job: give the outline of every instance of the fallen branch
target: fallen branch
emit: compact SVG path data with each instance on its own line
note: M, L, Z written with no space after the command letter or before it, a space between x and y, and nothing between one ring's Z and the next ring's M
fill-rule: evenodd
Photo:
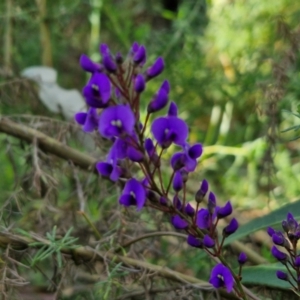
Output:
M108 260L118 263L122 262L125 266L132 267L143 270L147 270L152 273L155 273L159 276L178 282L189 284L191 287L198 288L204 291L213 291L214 289L210 284L197 278L174 271L166 267L154 265L150 263L119 255L112 252L105 252L96 250L88 246L79 246L78 248L72 249L65 248L61 249L61 253L67 255L77 263L83 263L95 260L101 261ZM18 250L25 250L29 248L40 248L44 246L50 245L50 241L40 237L31 238L0 231L0 247L5 248L9 245L11 249ZM220 289L218 291L223 298L237 300L240 299L233 294L229 294L224 290ZM40 242L38 247L35 242ZM32 243L36 244L31 245Z
M91 170L95 171L95 164L97 160L81 152L69 147L66 145L58 141L39 131L22 124L19 124L8 119L4 117L0 117L0 131L9 135L16 137L29 143L33 143L35 139L39 146L43 151L48 152L68 161L72 161L74 165L81 167L82 169Z

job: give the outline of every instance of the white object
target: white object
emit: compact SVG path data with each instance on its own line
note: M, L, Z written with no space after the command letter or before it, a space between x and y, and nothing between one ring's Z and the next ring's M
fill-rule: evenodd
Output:
M52 68L44 66L34 66L25 69L21 72L21 76L32 80L38 84L39 89L38 94L41 101L51 112L56 113L61 113L66 120L73 120L75 113L82 111L86 111L86 105L84 100L82 96L79 91L74 89L69 90L61 87L57 84L57 71Z

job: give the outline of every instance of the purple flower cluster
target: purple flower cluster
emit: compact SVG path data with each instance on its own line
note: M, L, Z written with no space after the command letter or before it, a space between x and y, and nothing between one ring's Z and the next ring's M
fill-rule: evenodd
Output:
M300 238L300 225L295 219L291 213L287 213L287 219L282 221L282 227L283 231L279 231L269 227L267 231L272 240L275 245L272 247L271 252L274 257L286 267L287 273L280 270L279 269L276 273L278 279L288 281L296 290L300 291L300 256L297 252L297 245ZM278 246L280 249L279 251Z
M105 160L97 163L96 168L101 175L117 182L121 178L126 182L118 202L125 207L134 206L139 210L146 206L152 207L171 216L171 222L176 229L185 230L188 234L187 242L190 246L203 249L211 255L219 258L225 238L234 233L238 227L238 222L234 217L223 230L221 238L218 236L217 227L219 220L228 217L232 212L232 206L229 200L224 206L217 205L216 197L209 189L208 181L203 180L195 196L197 207L193 207L187 200L186 184L190 173L196 171L197 161L202 156L203 148L200 143L188 144L188 138L189 130L186 122L179 117L177 105L169 99L171 87L167 80L162 81L161 85L146 106L147 110L146 117L142 120L140 116L140 102L149 81L163 72L164 68L164 61L160 56L149 68L144 69L147 60L146 49L142 44L134 43L125 59L120 53L114 55L105 43L100 46L100 51L102 58L101 64L94 62L85 55L81 55L80 64L83 69L92 75L82 91L89 109L86 113L76 113L75 118L85 132L98 131L102 137L111 141L112 145ZM212 271L210 282L216 288L225 287L229 293L234 288L234 278L232 273L224 263L219 263ZM179 150L173 154L170 160L171 175L168 184L163 183L161 157L172 144ZM156 117L152 116L167 106L167 115ZM207 200L207 208L198 207L203 200ZM241 266L245 262L246 258L242 256L239 260ZM152 135L146 136L149 131Z

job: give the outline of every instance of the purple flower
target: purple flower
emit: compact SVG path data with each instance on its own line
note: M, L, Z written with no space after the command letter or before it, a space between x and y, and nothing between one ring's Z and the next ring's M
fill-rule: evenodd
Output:
M119 203L122 205L127 206L133 205L137 206L137 211L141 210L145 203L146 199L146 191L143 185L138 181L134 178L132 178L127 181L121 196L119 199Z
M144 160L144 156L142 152L139 150L131 146L129 146L127 150L127 156L131 161L136 162L142 162Z
M228 268L224 266L224 265L220 263L221 264L216 265L212 270L209 282L216 288L218 288L225 287L228 293L229 293L232 291L234 284L234 280L233 276Z
M92 61L87 55L83 54L82 54L80 58L80 65L82 68L83 69L88 72L93 73L102 71L102 66L99 64Z
M159 145L163 148L168 148L173 142L177 145L184 145L188 135L188 126L183 120L176 117L159 117L153 121L151 128L153 134Z
M232 206L230 201L229 201L222 207L216 207L216 212L217 216L219 219L224 218L228 216L232 213Z
M187 242L190 246L198 248L202 248L203 246L202 241L196 237L195 237L192 235L188 235L187 240Z
M208 248L213 248L215 246L215 242L210 236L206 234L203 239L203 245Z
M201 155L202 151L202 145L200 144L196 144L190 147L187 143L184 148L184 152L178 152L173 155L171 159L171 164L174 170L176 170L180 169L184 167L187 172L193 172L195 169L197 165L197 158Z
M122 169L117 165L117 161L115 159L114 161L108 162L99 162L96 164L96 168L97 170L102 176L110 178L110 180L115 181L113 182L117 181L122 174Z
M127 134L132 136L134 127L135 121L135 117L129 106L125 105L119 105L113 106L107 108L101 113L99 121L99 131L102 136L107 138L116 137L121 137Z
M282 262L286 261L287 259L287 254L277 249L277 247L273 246L271 250L272 255L278 260Z
M149 79L150 79L157 76L163 71L164 67L164 62L163 58L159 57L154 63L152 66L147 69L146 74Z
M170 88L169 84L167 80L165 80L161 86L157 93L153 99L149 104L147 108L148 113L152 113L156 112L160 110L166 106L168 101L168 95Z
M144 75L138 74L135 79L134 88L134 90L138 93L140 93L144 91L145 89L145 80L143 76Z
M247 255L243 252L241 252L238 258L238 261L240 265L243 265L247 260Z
M111 94L111 84L108 77L104 74L103 73L95 72L92 76L88 83L83 89L83 94L85 98L88 105L92 107L98 108L102 108L106 107L109 100L110 100Z
M92 132L98 128L98 125L99 117L95 108L90 108L87 113L83 112L80 112L75 115L75 119L78 124L82 125L82 127L83 131L88 132Z
M288 274L282 271L278 270L276 273L277 278L281 280L287 281L288 279Z
M176 215L172 217L171 222L176 229L186 229L188 226L188 222L183 219L178 215Z
M227 237L235 232L238 228L238 223L236 219L234 218L230 221L229 225L226 226L223 230L223 236Z
M201 183L199 190L196 193L195 198L196 202L201 203L203 200L208 191L209 187L209 185L206 179L204 179Z

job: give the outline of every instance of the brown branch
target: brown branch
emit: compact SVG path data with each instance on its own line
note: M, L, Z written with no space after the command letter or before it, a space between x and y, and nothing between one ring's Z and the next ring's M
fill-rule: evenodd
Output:
M35 139L39 147L39 148L46 152L48 152L68 161L72 161L73 164L87 170L91 170L95 171L95 164L97 160L81 152L71 148L64 144L54 139L39 131L22 124L22 125L0 116L0 131L7 134L18 138L29 143L34 143Z
M107 259L116 263L122 263L126 266L149 271L155 273L159 276L178 282L182 282L190 285L205 291L213 291L214 289L210 284L194 277L177 272L163 266L159 266L146 262L137 260L110 252L106 252L98 251L90 247L79 246L80 247L73 249L64 248L60 250L62 254L67 255L76 262L88 262L95 260L103 261ZM40 237L30 238L17 235L5 232L0 232L0 247L5 248L9 245L11 249L20 250L25 250L29 248L40 248L43 246L51 245L49 241ZM229 294L224 290L220 289L218 291L223 298L237 300L240 299L233 294ZM39 246L35 245L37 241L41 244Z

